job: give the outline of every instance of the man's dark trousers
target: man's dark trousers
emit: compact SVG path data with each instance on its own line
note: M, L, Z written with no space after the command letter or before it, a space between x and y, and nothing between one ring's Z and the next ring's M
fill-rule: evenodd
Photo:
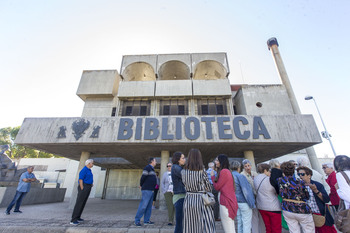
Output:
M91 191L92 185L90 184L85 184L84 182L83 187L84 187L82 191L79 184L78 187L78 193L77 198L73 212L71 222L78 221L76 220L80 219L82 213L88 198Z

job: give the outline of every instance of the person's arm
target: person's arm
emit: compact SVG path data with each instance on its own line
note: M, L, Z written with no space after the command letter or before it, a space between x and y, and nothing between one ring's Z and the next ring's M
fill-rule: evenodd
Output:
M140 186L142 187L143 184L146 179L146 178L149 174L150 171L148 171L148 167L145 167L145 168L142 173L142 175L140 179Z
M253 209L256 207L255 204L255 199L253 190L250 184L247 179L244 175L240 175L242 176L238 176L243 194L250 208Z
M168 178L167 172L165 172L162 177L161 184L161 189L163 194L167 191L166 188L166 182Z
M218 180L216 181L218 182L214 182L215 178L214 174L213 176L212 174L211 178L213 182L213 185L216 190L220 191L222 187L223 187L226 182L228 182L228 175L232 176L230 172L229 171L225 169L220 172L220 176Z
M79 179L79 185L81 190L83 190L84 186L83 185L83 180L81 179Z
M337 192L340 198L349 203L350 203L350 187L349 185L341 173L337 173L336 175L337 183L339 188L338 188Z
M212 187L209 181L208 176L205 170L204 169L202 174L203 174L204 183L204 187L205 191L210 192L212 192Z

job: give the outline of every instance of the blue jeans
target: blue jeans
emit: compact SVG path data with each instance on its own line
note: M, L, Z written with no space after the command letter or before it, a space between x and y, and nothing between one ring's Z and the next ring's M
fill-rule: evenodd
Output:
M135 223L140 223L140 221L143 215L144 215L144 222L149 222L150 220L152 209L153 195L153 191L149 190L142 190L142 198L137 211L135 218Z
M175 229L174 233L182 233L183 231L183 208L184 198L180 198L174 205L175 206L176 218L176 222Z
M237 219L237 227L238 233L249 233L251 232L252 224L251 226L252 220L252 210L247 203L238 203Z
M16 204L14 211L19 211L19 209L23 199L27 193L28 192L24 192L16 191L16 193L13 200L12 201L7 208L6 212L10 212L14 205Z

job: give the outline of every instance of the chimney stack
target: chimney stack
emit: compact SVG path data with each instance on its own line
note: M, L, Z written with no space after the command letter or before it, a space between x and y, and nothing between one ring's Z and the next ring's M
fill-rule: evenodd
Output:
M274 36L267 41L268 48L271 52L275 62L276 67L282 82L285 87L291 103L293 110L294 114L301 114L301 112L294 93L290 82L280 53L278 47L279 45L277 40ZM306 152L310 161L312 168L316 170L322 174L323 172L320 165L313 147L308 147L310 148L306 148Z

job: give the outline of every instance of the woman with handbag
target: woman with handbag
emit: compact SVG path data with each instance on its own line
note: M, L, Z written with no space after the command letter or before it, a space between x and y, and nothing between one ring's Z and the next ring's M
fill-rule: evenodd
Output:
M237 214L238 206L236 197L235 192L235 186L233 177L229 169L229 163L228 158L225 154L220 154L215 161L215 163L217 170L217 174L216 178L213 169L211 172L211 179L213 183L214 188L219 192L220 212L221 220L223 228L226 233L235 233L235 225L234 220Z
M281 206L283 215L288 225L290 233L301 233L300 225L304 232L309 233L315 232L315 227L311 213L311 209L306 202L309 198L309 193L307 189L303 180L298 179L293 176L295 171L295 167L294 163L290 162L283 162L281 165L281 169L283 173L283 177L278 178L279 192L283 200Z
M338 229L342 232L346 233L350 232L350 178L349 180L350 174L350 158L345 155L338 155L334 160L334 167L337 173L336 172L337 185L336 183L337 192L341 200L340 201L337 213L335 215L335 223Z
M183 206L183 233L211 233L215 232L215 222L213 208L211 205L204 205L203 194L207 192L211 192L211 185L208 178L206 171L204 169L201 153L198 149L190 149L187 160L184 168L181 172L182 180L186 190L186 194Z
M298 167L297 172L298 176L304 181L307 189L309 193L309 198L306 203L310 206L313 215L315 226L315 233L335 233L337 232L334 226L334 221L330 213L327 209L326 203L330 202L330 199L323 185L320 183L311 179L313 173L311 169L307 167Z
M266 229L266 233L282 233L281 214L281 206L277 196L276 191L270 183L270 165L262 163L258 165L258 173L260 173L254 180L254 186L257 194L256 199L256 204L259 211L263 219Z

